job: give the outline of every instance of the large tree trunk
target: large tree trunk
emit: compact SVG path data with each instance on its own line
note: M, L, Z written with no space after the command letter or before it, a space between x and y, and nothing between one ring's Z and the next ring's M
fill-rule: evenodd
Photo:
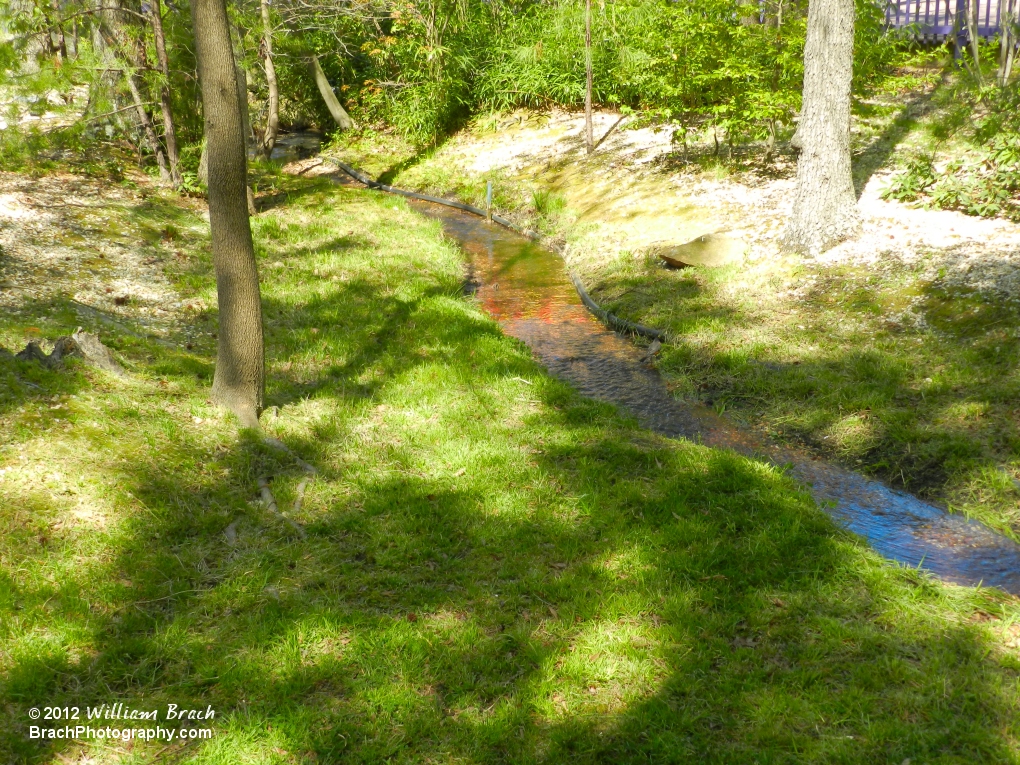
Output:
M347 112L343 109L322 69L316 56L310 56L310 64L317 87L335 122L342 130L355 129L356 125Z
M273 57L272 42L272 27L268 0L260 0L263 29L262 51L268 88L268 110L266 127L259 148L260 152L266 159L270 159L279 131L279 90Z
M809 3L807 36L804 55L805 67L802 112L794 143L801 149L792 215L784 234L785 243L792 249L810 254L816 254L856 234L861 224L851 172L850 136L850 109L855 11L854 0L813 0Z
M208 191L213 258L216 275L219 313L218 353L212 392L213 400L238 416L243 427L258 427L258 417L263 407L265 366L260 291L246 199L247 162L244 129L239 100L229 24L224 0L192 0L191 6L204 114L208 159Z
M160 0L150 0L150 17L153 28L158 68L160 75L160 102L164 127L164 136L171 180L175 188L181 188L182 180L180 165L180 157L171 105L171 99L169 85L169 64L162 21Z
M585 103L585 126L586 148L587 155L593 153L594 148L592 112L593 69L591 43L591 0L586 0L585 7L585 56L586 78Z

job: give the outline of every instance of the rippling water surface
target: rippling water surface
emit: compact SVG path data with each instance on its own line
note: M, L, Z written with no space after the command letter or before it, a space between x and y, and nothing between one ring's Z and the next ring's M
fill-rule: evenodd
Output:
M839 523L865 538L883 555L911 566L921 566L945 580L965 585L985 584L1020 595L1020 546L983 526L840 467L811 459L809 455L761 442L751 433L741 431L706 408L689 406L672 398L658 372L642 363L643 351L627 339L607 330L586 311L571 284L559 256L518 235L464 212L417 201L414 207L429 216L441 220L447 233L470 255L479 302L501 324L505 332L524 341L551 372L593 398L617 404L632 412L645 427L669 436L686 437L792 466L791 471Z

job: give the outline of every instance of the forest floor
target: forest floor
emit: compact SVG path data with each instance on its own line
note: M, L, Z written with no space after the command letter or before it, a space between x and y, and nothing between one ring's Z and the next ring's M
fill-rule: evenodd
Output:
M400 199L338 186L323 178L263 176L254 233L263 280L269 404L263 427L319 470L298 509L293 505L303 473L291 460L246 436L207 400L215 356L215 293L204 205L157 191L142 176L105 182L59 173L35 177L0 175L0 344L14 351L33 338L67 335L78 325L100 332L128 372L122 379L70 360L59 370L0 357L0 761L7 763L310 763L881 762L1016 762L1020 757L1020 601L993 591L944 585L886 561L832 523L781 470L737 455L648 433L609 406L584 399L552 377L462 294L464 256ZM165 723L166 705L215 711L212 739L54 741L29 738L32 708L85 708L116 703L158 713L169 729L199 729L205 723ZM258 500L257 477L268 476L280 510L301 526L301 534Z
M396 186L453 196L483 207L486 181L494 181L496 210L566 246L567 260L602 306L627 319L666 330L670 339L656 361L678 397L709 403L745 426L806 446L824 456L975 517L1020 540L1020 225L1003 220L974 218L959 212L922 209L881 198L881 191L904 158L933 143L932 131L951 107L939 70L908 71L857 105L854 125L855 177L864 224L862 235L813 259L785 252L778 241L792 200L796 158L786 146L766 163L761 145L714 149L711 135L690 136L685 150L670 130L633 123L612 113L595 114L595 137L607 136L592 156L584 154L582 115L562 112L484 116L436 149L418 153L391 134L366 132L341 140L333 150L342 158ZM653 252L713 232L727 232L744 249L742 261L722 268L668 269ZM969 149L961 140L955 147L964 156Z

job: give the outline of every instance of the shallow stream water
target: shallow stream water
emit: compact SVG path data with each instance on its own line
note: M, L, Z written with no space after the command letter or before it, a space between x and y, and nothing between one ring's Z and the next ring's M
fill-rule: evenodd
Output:
M791 473L808 488L819 503L842 525L867 539L876 550L887 557L913 567L920 566L944 580L960 584L993 586L1020 596L1020 546L987 527L865 477L791 449L770 444L715 415L711 410L677 401L669 393L660 375L643 361L644 351L595 320L581 304L559 256L512 232L461 211L429 203L412 202L414 209L441 221L448 235L457 240L471 258L476 296L483 308L502 325L505 332L524 341L551 373L567 381L588 396L622 406L634 414L645 427L668 436L689 438L708 445L726 448L791 467Z

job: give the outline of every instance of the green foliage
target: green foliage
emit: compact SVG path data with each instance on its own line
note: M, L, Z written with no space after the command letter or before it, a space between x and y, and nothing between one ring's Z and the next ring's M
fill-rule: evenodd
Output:
M910 159L904 168L894 176L883 193L883 198L914 202L937 209L953 209L983 217L1002 217L1020 221L1020 88L1015 84L1010 88L969 88L966 80L952 90L952 95L959 99L957 108L949 110L945 120L932 126L931 132L938 142L944 141L961 131L969 131L969 138L977 146L967 157L955 157L937 165L938 143L934 151L927 155ZM980 107L984 115L975 120L972 115Z
M566 199L561 195L546 189L538 189L533 192L533 204L536 211L541 215L548 216L555 215L562 212L566 207Z
M481 2L477 0L401 0L392 4L378 25L346 16L320 21L321 31L285 45L305 45L323 53L336 52L336 39L344 39L347 50L341 57L329 56L322 63L338 91L363 123L386 121L419 146L432 144L476 109L505 110L519 107L580 106L585 90L584 4L576 0L549 2ZM649 115L690 125L712 124L730 141L764 137L790 121L801 101L806 3L771 0L765 3L719 0L680 4L663 0L617 0L592 6L592 61L596 104L645 110ZM858 0L855 81L860 88L868 85L887 67L898 41L884 33L882 9L872 0Z

